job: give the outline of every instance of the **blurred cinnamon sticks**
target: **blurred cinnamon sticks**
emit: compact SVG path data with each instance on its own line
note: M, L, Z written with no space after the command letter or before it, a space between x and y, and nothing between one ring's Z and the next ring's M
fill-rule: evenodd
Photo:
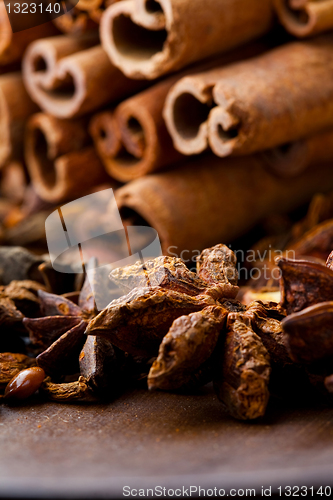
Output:
M27 93L23 83L22 77L20 72L4 74L0 76L0 168L12 160L21 160L23 155L23 143L24 129L27 118L33 113L38 110L37 106L31 100Z
M43 110L59 118L71 118L83 115L108 103L125 97L137 90L143 88L144 83L129 80L116 68L110 62L104 51L98 43L95 33L75 37L66 35L37 41L31 44L25 56L23 67L24 82L31 97Z
M27 166L35 191L41 198L50 202L56 203L82 196L96 186L110 180L105 171L90 142L90 138L87 132L87 123L86 119L76 120L61 120L46 114L39 113L32 116L28 122L25 149Z
M315 35L319 33L333 29L333 0L273 0L274 5L280 21L287 30L292 34L300 38Z
M133 223L144 221L157 230L161 240L164 253L169 254L174 251L178 254L183 250L200 249L217 241L229 242L241 235L269 214L287 212L306 202L315 192L326 192L333 188L333 173L331 164L317 165L315 169L308 169L294 178L281 178L269 172L265 158L261 154L244 157L221 159L212 155L205 155L195 159L191 158L186 164L167 172L145 176L122 187L117 191L116 195L122 218Z
M96 114L91 121L90 130L98 153L105 167L111 176L122 182L126 182L133 179L162 169L181 159L183 155L176 151L172 144L171 138L166 128L162 113L165 100L169 91L178 80L187 75L215 67L250 58L263 52L268 46L268 40L263 40L229 52L220 57L181 72L167 78L147 89L123 101L113 110L107 110Z
M203 4L202 0L165 0L161 2L154 0L127 0L116 3L108 8L102 16L100 28L101 41L112 62L131 78L155 79L169 72L178 70L194 62L239 46L268 32L272 25L273 17L273 8L270 0L207 0Z

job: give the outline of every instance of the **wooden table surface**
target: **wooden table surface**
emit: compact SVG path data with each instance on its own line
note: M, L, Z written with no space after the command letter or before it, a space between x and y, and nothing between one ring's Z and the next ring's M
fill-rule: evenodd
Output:
M209 385L200 394L184 395L164 393L151 393L142 389L127 393L112 403L96 405L66 405L54 403L39 403L36 399L21 407L1 406L0 431L0 497L90 498L121 498L123 485L135 488L162 486L168 488L196 485L205 488L255 488L258 495L262 486L296 485L325 486L333 484L333 408L291 408L276 400L271 404L264 421L253 423L238 422L226 416Z

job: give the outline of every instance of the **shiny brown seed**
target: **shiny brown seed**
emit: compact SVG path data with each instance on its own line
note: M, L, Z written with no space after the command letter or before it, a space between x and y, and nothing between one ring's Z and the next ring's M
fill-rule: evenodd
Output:
M7 384L4 395L6 399L26 399L37 391L42 383L45 377L45 373L43 369L38 367L32 367L21 371Z

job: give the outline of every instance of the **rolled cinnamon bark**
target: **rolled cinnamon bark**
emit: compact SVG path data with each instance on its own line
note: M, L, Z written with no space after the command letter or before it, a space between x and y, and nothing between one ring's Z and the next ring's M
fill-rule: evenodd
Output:
M166 127L162 114L165 99L170 89L179 79L188 74L202 70L206 70L216 66L226 65L237 60L243 60L263 52L267 47L267 42L257 42L240 49L234 50L218 58L170 77L142 92L122 102L115 110L104 111L94 116L91 122L90 131L95 143L96 148L106 169L112 177L122 182L126 182L133 179L161 169L170 164L181 159L183 155L176 151Z
M40 198L49 202L56 203L85 194L95 186L109 180L99 159L89 141L85 120L60 120L47 114L39 113L32 116L27 125L25 148L26 163L33 187Z
M194 252L222 241L226 244L244 233L269 214L277 212L287 212L306 202L316 192L329 191L333 186L333 173L331 164L325 164L313 169L308 169L297 177L289 179L278 177L270 173L262 154L239 158L220 159L212 155L205 155L195 159L191 159L181 168L140 178L120 188L116 194L117 204L124 221L146 223L151 226L158 232L164 253L180 256L182 251ZM186 257L191 257L190 252Z
M117 180L125 182L159 169L182 158L181 154L174 149L171 138L166 129L162 114L164 99L170 87L176 79L172 78L172 82L162 82L147 90L123 102L114 111L107 111L96 115L92 120L90 130L98 153L108 173Z
M203 4L202 0L124 0L109 7L102 16L100 27L101 42L112 62L131 78L154 79L169 72L177 70L201 59L230 49L262 35L271 28L273 7L270 0L207 0Z
M50 22L25 30L13 33L6 10L4 1L0 1L0 65L8 64L20 61L28 45L35 40L41 38L58 34L59 32Z
M252 59L222 68L183 78L170 91L165 101L164 116L176 149L185 154L195 154L204 151L209 145L215 154L222 157L232 154L247 154L281 145L321 131L333 125L333 57L333 35L327 35L310 41L287 44Z
M23 62L23 74L26 87L32 99L45 111L59 118L70 118L80 116L103 105L127 96L136 89L141 89L145 83L131 81L112 65L101 46L95 45L97 41L96 34L86 34L79 37L67 36L60 36L34 42L28 49Z
M1 194L6 198L16 203L20 203L23 201L26 191L28 183L28 177L26 169L22 162L16 161L12 161L6 165L3 169L1 173L1 177L0 186Z
M295 176L307 168L313 165L315 166L319 163L327 162L333 160L333 129L329 130L292 143L288 143L276 148L267 151L263 153L271 170L277 174L283 176Z
M5 164L11 160L15 160L22 159L23 155L23 148L22 144L23 140L25 122L30 115L39 109L32 101L25 90L21 74L16 72L6 74L0 76L0 168L2 168Z
M273 0L274 6L280 21L287 30L293 35L301 38L313 35L333 29L333 0Z

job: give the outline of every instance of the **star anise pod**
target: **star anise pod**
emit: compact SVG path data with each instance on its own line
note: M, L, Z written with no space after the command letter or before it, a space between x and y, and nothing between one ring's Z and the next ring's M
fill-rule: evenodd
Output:
M305 365L310 379L319 389L324 387L324 381L327 391L332 392L332 386L329 382L332 371L333 353L333 279L332 260L333 254L331 253L327 260L326 266L316 262L281 259L277 263L282 272L281 284L283 304L289 314L281 323L286 336L289 353L294 361Z
M283 368L292 364L287 349L280 321L285 315L284 309L276 303L256 301L246 307L235 299L238 290L237 283L236 258L230 250L222 244L202 252L197 263L197 274L190 272L181 260L169 257L160 257L144 264L140 263L113 271L110 277L128 294L116 300L89 322L86 333L107 338L120 349L135 354L156 355L159 344L157 359L153 363L148 376L148 387L152 389L175 390L201 380L205 383L214 376L214 385L219 398L229 413L238 419L253 419L264 415L268 400L271 366Z

